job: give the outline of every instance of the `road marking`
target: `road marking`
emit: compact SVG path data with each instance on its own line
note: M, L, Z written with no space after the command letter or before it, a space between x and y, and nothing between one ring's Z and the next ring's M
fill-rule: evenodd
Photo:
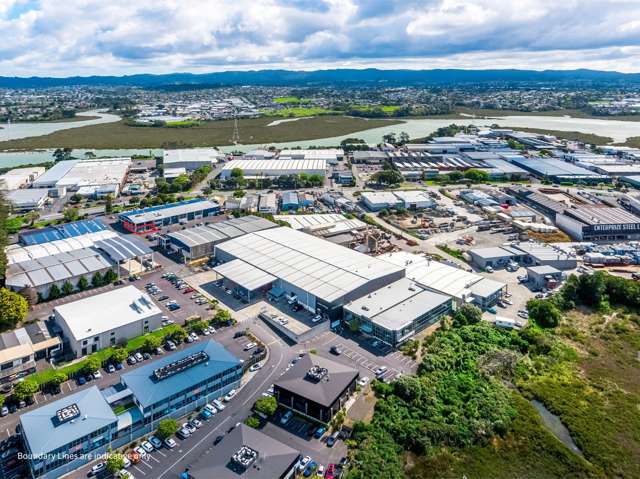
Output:
M145 473L142 469L139 468L135 465L133 465L134 468L143 475L146 475L146 471Z
M160 463L160 461L151 455L149 455L149 458L152 459L158 463Z
M149 469L153 469L153 465L152 467L151 465L144 461L142 461L142 464L146 465Z
M162 451L158 450L156 452L164 457L167 457L166 454L165 455Z

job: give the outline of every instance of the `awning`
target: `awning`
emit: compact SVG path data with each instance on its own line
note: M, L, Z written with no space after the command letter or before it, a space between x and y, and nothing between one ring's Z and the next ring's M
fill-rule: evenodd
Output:
M241 260L236 259L229 262L217 266L213 268L214 271L234 283L250 291L252 291L269 284L276 280L276 277Z

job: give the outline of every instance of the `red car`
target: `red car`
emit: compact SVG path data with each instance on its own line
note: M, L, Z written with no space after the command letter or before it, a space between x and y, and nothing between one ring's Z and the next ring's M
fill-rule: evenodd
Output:
M193 288L187 287L189 288L187 288L183 290L183 294L191 293L195 291Z
M327 467L325 474L325 479L334 479L336 471L336 467L335 464L329 464Z

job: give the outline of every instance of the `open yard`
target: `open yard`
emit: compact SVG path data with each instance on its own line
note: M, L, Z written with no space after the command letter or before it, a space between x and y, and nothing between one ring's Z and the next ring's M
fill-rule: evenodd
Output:
M64 130L43 136L0 142L0 150L20 149L55 148L59 147L108 149L127 148L159 148L171 146L188 147L230 145L233 132L233 120L207 122L188 128L134 127L125 125L123 121ZM368 129L397 124L399 121L380 119L368 119L326 115L294 122L283 123L275 126L267 126L273 118L239 119L240 139L244 144L281 142L322 138L348 134Z

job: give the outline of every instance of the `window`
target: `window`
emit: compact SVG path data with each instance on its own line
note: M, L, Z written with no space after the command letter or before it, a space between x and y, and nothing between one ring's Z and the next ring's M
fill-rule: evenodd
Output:
M93 338L93 340L94 342L98 342L99 340L99 336L97 336Z
M88 340L83 340L82 343L83 346L86 346L88 344Z

